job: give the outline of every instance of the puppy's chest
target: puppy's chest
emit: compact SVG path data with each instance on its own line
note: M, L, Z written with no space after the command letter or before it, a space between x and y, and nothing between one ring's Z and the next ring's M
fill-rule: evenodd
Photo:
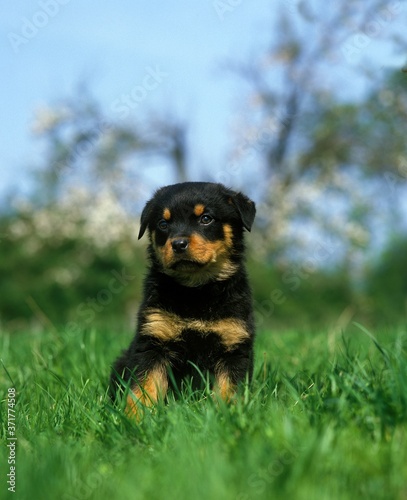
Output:
M231 349L238 344L246 340L250 337L246 324L242 320L232 317L226 317L219 319L207 319L184 316L175 313L158 307L149 307L144 310L140 332L143 335L147 335L161 342L166 343L180 342L180 343L200 346L203 342L212 344L217 343L227 350Z

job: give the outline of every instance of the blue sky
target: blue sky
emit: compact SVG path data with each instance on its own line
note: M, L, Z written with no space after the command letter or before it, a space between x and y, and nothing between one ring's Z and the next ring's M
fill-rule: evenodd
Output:
M112 104L142 82L148 72L158 68L165 76L132 113L135 118L151 110L163 110L187 121L190 126L192 173L197 179L204 167L215 171L224 164L231 142L231 123L247 87L224 68L227 61L245 61L270 43L276 4L293 12L300 2L296 0L245 0L202 0L198 2L175 0L165 2L124 0L114 3L89 0L80 3L76 0L2 0L0 7L1 116L0 127L0 196L12 187L27 188L29 167L41 163L41 146L30 130L35 110L45 104L54 103L62 98L74 96L79 83L86 81L89 89L107 112L112 111ZM388 54L380 49L380 40L374 40L367 52L388 62ZM405 13L382 25L384 31L405 20ZM221 4L230 6L224 13L219 11Z
M230 117L236 109L239 83L223 68L226 61L244 60L255 48L264 47L269 40L272 15L269 1L256 1L256 9L248 2L243 2L221 16L212 0L193 2L182 0L166 2L153 2L126 0L114 3L91 0L80 3L74 0L15 1L5 0L0 5L0 58L3 75L0 82L2 120L0 127L1 194L11 186L26 187L29 166L39 161L40 145L30 130L34 111L40 106L68 96L73 96L78 83L85 81L104 109L109 111L113 102L142 82L149 67L157 68L166 74L159 86L147 96L134 113L157 109L163 109L189 121L191 126L191 138L195 161L191 168L197 172L204 164L215 167L224 161Z

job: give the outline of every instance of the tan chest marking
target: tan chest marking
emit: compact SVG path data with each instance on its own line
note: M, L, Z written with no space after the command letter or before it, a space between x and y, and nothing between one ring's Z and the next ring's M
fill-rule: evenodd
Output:
M195 330L204 335L213 332L219 336L223 345L227 348L230 348L249 338L249 334L243 321L232 318L228 318L214 321L210 321L182 318L175 314L156 308L147 308L141 330L142 334L149 335L163 341L178 340L181 336L182 332L188 329Z

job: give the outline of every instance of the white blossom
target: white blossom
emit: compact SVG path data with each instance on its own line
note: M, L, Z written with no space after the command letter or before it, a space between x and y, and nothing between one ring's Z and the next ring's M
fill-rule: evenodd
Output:
M50 240L56 242L66 239L82 239L87 241L98 249L103 250L127 240L132 243L136 243L138 231L138 223L133 216L126 213L112 192L106 189L96 195L82 187L70 190L61 200L59 204L55 206L42 208L36 211L25 213L25 217L30 220L30 225L22 218L18 219L10 228L10 235L16 239L29 235L33 241Z
M60 123L65 121L71 114L70 110L66 107L63 106L59 107L51 107L46 105L42 105L35 111L34 120L31 126L32 132L36 134L40 135L53 128Z

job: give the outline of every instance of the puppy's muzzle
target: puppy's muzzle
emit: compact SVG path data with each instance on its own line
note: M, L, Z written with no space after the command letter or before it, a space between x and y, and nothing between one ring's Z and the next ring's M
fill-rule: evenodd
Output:
M172 248L174 253L177 254L181 254L186 252L188 248L189 244L189 242L187 238L175 238L171 243Z

